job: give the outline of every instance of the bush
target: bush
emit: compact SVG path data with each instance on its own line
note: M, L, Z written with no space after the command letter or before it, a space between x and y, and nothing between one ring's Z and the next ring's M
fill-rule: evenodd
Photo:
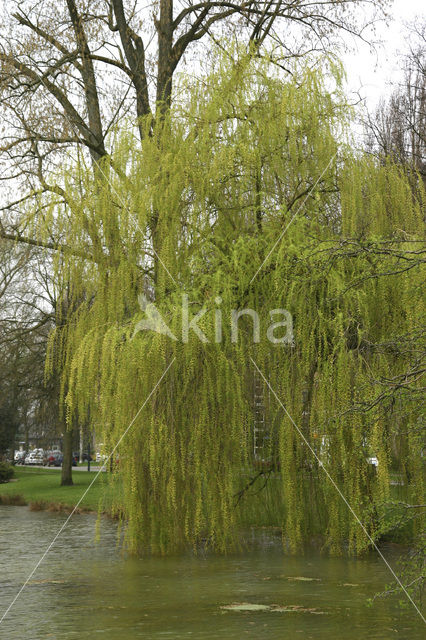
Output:
M0 483L5 483L9 481L13 476L14 475L14 471L13 467L9 464L5 462L0 462Z

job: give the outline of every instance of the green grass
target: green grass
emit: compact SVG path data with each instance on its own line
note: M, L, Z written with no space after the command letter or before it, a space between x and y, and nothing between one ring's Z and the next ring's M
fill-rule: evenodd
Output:
M74 486L60 487L61 470L47 470L35 468L25 468L19 469L15 467L14 481L0 485L0 497L18 495L22 496L27 503L43 502L48 503L56 503L70 507L75 506L96 475L96 472L80 472L73 473ZM108 510L111 503L111 493L106 473L100 473L98 477L80 504L81 508L97 510L102 499L102 510Z

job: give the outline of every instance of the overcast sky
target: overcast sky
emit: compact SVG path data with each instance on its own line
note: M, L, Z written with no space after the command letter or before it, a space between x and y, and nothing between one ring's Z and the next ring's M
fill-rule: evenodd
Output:
M406 51L408 46L407 33L404 27L404 22L412 22L416 16L426 16L426 0L395 0L391 9L392 18L389 25L381 24L377 27L377 39L382 40L384 44L376 47L376 51L372 53L368 46L357 43L357 51L343 56L348 78L348 86L351 91L359 91L361 96L365 98L369 108L374 107L381 95L389 92L389 83L396 80L400 74L400 53Z

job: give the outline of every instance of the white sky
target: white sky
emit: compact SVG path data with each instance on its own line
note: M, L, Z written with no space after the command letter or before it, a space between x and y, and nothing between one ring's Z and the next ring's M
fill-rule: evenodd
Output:
M356 43L357 51L343 56L343 60L345 65L348 77L348 87L350 91L359 91L361 97L365 98L367 106L371 109L376 105L380 97L390 91L390 83L397 81L400 76L400 54L405 52L408 48L407 33L403 26L405 22L412 23L416 16L426 16L426 0L394 0L393 5L390 10L391 18L389 25L379 24L376 28L376 39L384 42L377 47L375 52L361 42Z

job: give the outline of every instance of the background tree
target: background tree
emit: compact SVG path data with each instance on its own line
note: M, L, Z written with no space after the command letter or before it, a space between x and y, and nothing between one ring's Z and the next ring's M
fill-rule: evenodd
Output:
M408 51L403 58L403 77L401 83L396 84L389 99L381 101L374 115L368 117L366 122L367 150L373 153L384 163L391 163L402 167L408 176L413 194L418 197L420 180L426 186L426 21L420 16L416 23L407 27ZM417 456L413 463L422 468L424 426L422 418L412 419L413 411L423 407L424 378L426 370L426 330L424 319L421 315L417 322L412 323L406 332L398 331L370 347L383 354L404 356L405 366L395 375L384 374L370 376L371 397L355 404L352 410L372 416L378 410L392 416L392 429L390 433L389 452L402 483L412 483L406 457L407 440L418 441ZM388 498L385 508L389 516L381 522L384 535L390 536L401 530L413 528L416 533L408 558L404 558L400 567L404 582L417 600L421 601L426 578L424 568L425 537L423 527L425 508L422 480L419 476L417 494L411 501L402 496L399 500ZM395 254L392 268L387 272L378 273L377 278L393 278L400 271L421 268L425 261L424 232L410 252L398 250ZM381 595L388 595L401 589L395 584ZM369 252L384 251L383 247L369 244ZM423 203L422 214L424 219L426 210Z
M49 271L51 267L39 250L21 245L15 245L10 242L2 241L2 257L0 268L3 284L0 302L0 344L2 355L2 364L0 376L0 394L9 408L13 407L15 426L25 443L25 450L29 451L29 438L39 437L42 445L43 438L47 441L60 436L58 432L58 390L52 380L46 382L44 372L48 336L54 325L55 315L54 306L55 288Z
M179 65L198 52L194 45L206 43L208 48L219 33L237 33L242 40L259 48L267 41L284 41L284 52L277 57L277 63L285 65L286 58L314 50L330 49L342 32L362 34L368 25L382 14L382 3L330 0L321 3L299 2L247 2L234 4L215 2L174 4L172 0L163 0L153 7L153 12L149 17L137 5L119 0L104 1L96 0L33 3L29 0L4 4L4 26L0 48L1 76L1 103L4 125L2 151L3 162L11 178L21 186L21 195L4 206L3 211L20 213L20 204L49 191L54 193L58 203L69 205L62 184L57 183L54 169L70 155L75 158L79 150L89 156L94 166L111 151L112 138L107 136L121 118L130 118L138 126L141 141L162 118L172 100L174 75ZM104 244L108 248L108 240L88 219L87 228L91 246L89 253L97 255ZM24 239L22 228L19 233L2 219L2 236ZM359 19L359 7L365 5L372 9L368 18ZM154 212L150 232L154 242L158 222ZM61 245L60 235L45 241L48 247ZM149 129L142 127L140 122L150 116Z
M420 17L416 23L406 28L407 36L410 46L403 59L403 78L394 88L390 98L381 101L374 115L367 117L366 128L368 150L385 158L389 158L409 168L414 168L422 177L426 184L426 21Z

